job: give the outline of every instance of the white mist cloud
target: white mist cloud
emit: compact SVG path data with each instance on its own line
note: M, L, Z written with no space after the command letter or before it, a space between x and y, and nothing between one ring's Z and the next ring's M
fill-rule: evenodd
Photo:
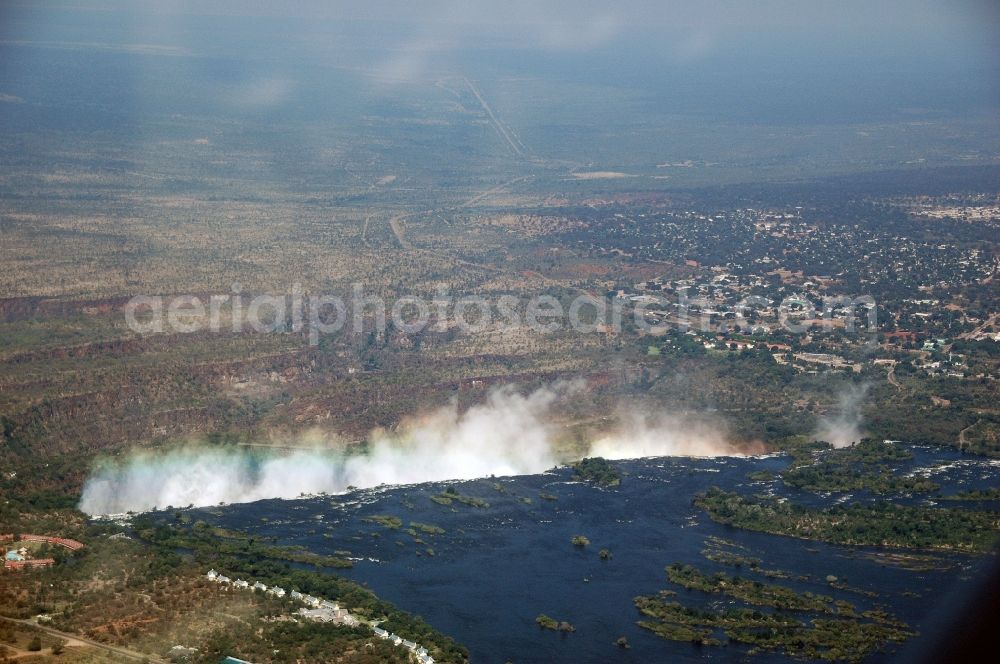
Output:
M671 414L651 414L636 412L624 412L621 417L621 424L615 432L592 442L589 456L598 456L610 459L622 459L663 456L691 456L702 457L735 455L735 450L718 426Z
M863 419L862 407L870 385L865 383L860 385L851 385L840 392L836 409L820 419L817 429L813 435L815 439L831 443L835 448L842 448L860 440L863 435L862 423Z
M371 486L383 483L391 484L412 483L436 479L468 479L490 475L515 475L541 472L557 464L557 459L553 452L550 409L557 400L570 395L582 388L582 383L574 380L539 389L524 397L509 386L492 391L485 402L460 413L454 405L421 418L404 422L399 431L391 434L374 434L369 454L348 458L347 468L355 486Z
M484 402L461 412L455 403L426 415L405 420L396 430L372 432L365 453L347 454L320 447L287 452L193 446L160 453L139 451L120 463L107 463L97 468L85 485L79 509L91 515L146 511L156 508L210 505L253 501L268 498L294 498L304 493L341 493L350 486L365 488L386 484L409 484L429 481L540 473L566 460L557 454L555 443L559 428L553 418L553 408L585 387L582 381L558 382L525 395L507 386L491 391ZM709 456L736 454L717 428L668 415L645 415L626 410L616 431L593 442L588 455L616 459L671 455Z

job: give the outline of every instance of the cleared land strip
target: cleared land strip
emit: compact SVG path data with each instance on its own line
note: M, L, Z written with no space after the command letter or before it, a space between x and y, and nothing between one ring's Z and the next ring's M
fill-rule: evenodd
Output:
M501 123L478 89L467 77L463 79L479 102L484 110L488 115L496 130L507 143L517 156L524 157L524 152L523 145L512 136L510 131Z
M397 215L390 218L389 222L391 229L402 249L407 250L413 250L413 245L405 237L405 230L403 227L401 222L409 215Z

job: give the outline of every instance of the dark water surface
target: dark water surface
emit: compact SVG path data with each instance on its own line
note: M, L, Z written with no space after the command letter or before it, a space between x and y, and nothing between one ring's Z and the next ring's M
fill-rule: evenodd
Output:
M837 546L739 530L711 522L691 501L693 495L714 485L747 493L772 493L816 505L878 498L840 494L820 496L788 490L779 482L751 482L746 474L760 470L780 471L788 462L786 456L743 459L652 458L618 463L626 475L618 489L604 489L570 480L572 471L560 468L540 475L362 490L341 496L269 501L196 510L192 516L225 527L277 538L280 544L304 546L313 552L344 555L345 550L356 560L354 569L337 572L368 585L375 593L426 620L468 647L473 663L592 662L790 661L777 653L748 656L744 646L703 647L666 641L637 626L640 617L632 598L671 588L663 568L674 562L690 563L707 572L722 571L848 600L860 611L880 605L919 631L925 631L928 613L947 593L970 586L983 559L939 553L940 570L911 572L864 556L878 549ZM1000 485L999 463L942 449L913 446L914 459L897 464L897 472L929 472L945 493ZM774 579L710 562L701 553L711 535L747 547L738 553L762 559L761 568L791 572L792 579ZM739 603L719 595L708 595L674 586L680 603L724 607ZM429 498L449 487L488 502L488 507L437 504ZM577 632L568 634L538 629L535 619L540 613L574 624ZM834 575L851 587L879 594L877 598L829 587L826 575ZM397 531L364 519L374 515L398 516L404 524ZM444 528L445 534L405 533L411 521ZM570 539L580 533L591 540L588 548L573 547ZM614 644L619 636L626 636L632 648L625 651ZM597 552L608 548L614 558L603 562ZM872 655L871 661L891 661L889 653Z

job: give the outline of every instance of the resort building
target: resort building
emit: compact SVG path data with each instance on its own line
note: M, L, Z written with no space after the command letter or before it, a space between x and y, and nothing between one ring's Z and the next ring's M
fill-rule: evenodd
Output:
M48 567L54 565L55 560L51 558L47 558L43 559L31 559L16 561L18 560L4 560L4 569L19 570L31 567Z
M375 636L406 648L413 652L419 664L434 664L434 660L425 648L412 641L402 639L402 637L376 626L376 623L364 622L344 608L340 607L339 602L333 601L292 590L289 594L290 599L301 602L307 606L298 610L297 615L320 622L328 622L355 627L364 624L370 626ZM232 583L233 587L262 591L277 597L285 597L286 590L278 586L267 587L262 581L252 582L240 579L234 582L212 568L205 574L208 580L226 585ZM228 658L225 662L242 662L233 658Z
M63 538L29 534L21 534L21 540L28 542L39 542L53 544L75 551L84 548L83 544L75 540Z

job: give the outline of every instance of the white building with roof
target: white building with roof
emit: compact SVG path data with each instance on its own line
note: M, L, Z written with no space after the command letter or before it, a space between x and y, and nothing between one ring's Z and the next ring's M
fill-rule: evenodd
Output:
M311 619L326 622L332 621L351 626L358 626L363 623L348 611L340 607L340 603L292 590L289 594L290 598L305 604L312 609L299 609L298 614ZM395 645L402 645L414 653L419 664L434 664L434 660L425 648L377 626L377 623L364 623L370 625L376 637L389 641ZM260 581L251 583L242 579L233 582L227 577L212 569L205 575L209 580L217 583L228 584L232 583L235 587L243 589L251 588L279 597L285 597L286 590L277 586L268 587Z

